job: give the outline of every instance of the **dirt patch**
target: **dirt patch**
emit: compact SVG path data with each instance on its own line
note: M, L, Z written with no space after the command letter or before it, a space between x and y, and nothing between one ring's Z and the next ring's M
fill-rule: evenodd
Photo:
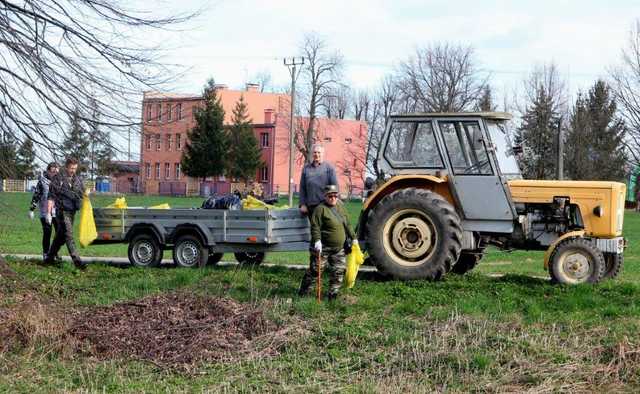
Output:
M299 326L292 324L281 326L268 319L260 308L225 298L201 297L184 293L151 296L134 302L119 303L110 306L89 308L76 312L69 332L74 338L87 344L84 351L101 359L126 357L147 360L162 366L174 366L203 361L229 361L276 355L283 346L291 340Z

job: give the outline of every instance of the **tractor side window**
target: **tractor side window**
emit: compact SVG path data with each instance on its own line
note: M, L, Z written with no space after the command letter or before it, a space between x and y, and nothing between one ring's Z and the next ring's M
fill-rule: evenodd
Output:
M394 122L391 127L390 133L384 155L392 164L396 168L404 167L437 168L443 168L443 163L435 139L431 123L405 122Z
M481 129L477 122L440 122L439 124L450 160L453 167L454 174L459 175L491 175L492 171L485 145Z

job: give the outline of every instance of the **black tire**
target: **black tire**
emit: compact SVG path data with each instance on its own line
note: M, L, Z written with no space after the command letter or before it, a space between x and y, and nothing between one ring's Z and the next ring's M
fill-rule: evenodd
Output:
M600 282L603 278L606 264L603 253L590 240L582 238L571 238L561 242L557 245L550 258L549 271L553 283L565 284L596 283Z
M163 256L163 250L155 237L150 234L140 234L133 237L128 246L128 257L131 264L138 267L157 267L161 264Z
M265 253L261 252L238 252L233 254L237 261L242 265L259 265L263 262L265 257Z
M367 221L367 235L369 252L379 271L386 273L395 278L405 280L419 279L440 280L451 268L460 256L462 236L461 220L451 205L439 195L428 190L409 188L386 195L373 209Z
M624 257L623 254L607 253L604 254L605 260L605 270L603 275L603 279L612 279L618 276L619 273L621 272L624 261Z
M458 260L454 265L451 270L451 272L459 275L463 275L468 272L475 268L480 261L484 255L484 248L476 250L470 251L462 251Z
M209 251L202 243L198 237L191 235L182 235L176 241L173 250L173 259L176 266L187 268L204 267L208 261L209 255Z
M207 261L207 265L212 265L210 266L216 265L219 263L222 258L224 254L222 253L210 253Z

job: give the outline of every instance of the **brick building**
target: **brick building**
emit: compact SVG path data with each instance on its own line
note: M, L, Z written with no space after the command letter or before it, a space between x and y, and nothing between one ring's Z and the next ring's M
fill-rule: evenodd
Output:
M198 194L202 190L220 194L227 193L243 186L223 177L209 178L203 183L201 179L186 177L181 171L180 162L189 130L195 126L194 110L202 105L202 96L167 93L145 92L143 99L142 132L140 162L140 183L142 191L147 194L163 194L184 195ZM242 94L246 103L256 137L262 149L262 158L265 165L257 171L255 180L260 182L266 194L284 194L288 192L289 140L289 118L290 98L287 94L261 93L256 84L247 84L246 91L231 90L220 84L217 92L225 112L225 124L231 124L232 109ZM360 121L328 119L320 118L317 123L318 136L325 147L325 159L335 164L339 179L341 191L346 194L350 191L355 194L362 192L367 138L366 125ZM295 161L294 177L296 192L303 162L299 154ZM309 122L304 118L296 118L295 122L300 126Z

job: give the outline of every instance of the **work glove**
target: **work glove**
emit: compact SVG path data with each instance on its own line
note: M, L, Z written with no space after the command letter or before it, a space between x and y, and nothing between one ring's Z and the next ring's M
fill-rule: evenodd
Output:
M34 220L34 211L32 211L30 210L28 214L29 218L32 220Z
M322 249L322 245L321 240L317 240L314 245L314 249L317 253L321 253Z
M45 220L47 224L51 225L52 223L52 218L51 214L46 214L45 216Z
M357 239L353 239L352 242L352 246L355 245L359 245L359 243Z

